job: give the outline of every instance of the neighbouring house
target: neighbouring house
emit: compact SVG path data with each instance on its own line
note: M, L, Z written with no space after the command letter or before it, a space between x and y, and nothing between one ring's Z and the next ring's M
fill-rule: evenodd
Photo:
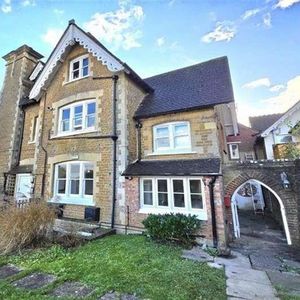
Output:
M0 103L1 138L0 153L0 188L4 195L20 199L39 198L64 208L64 217L83 220L92 218L104 226L110 226L120 230L143 231L142 220L150 213L173 213L195 214L204 222L200 233L207 241L218 240L220 245L226 244L226 231L223 195L222 165L235 159L229 140L239 134L228 61L226 57L222 57L145 79L140 78L133 70L110 52L90 34L83 31L72 19L45 64L41 61L42 55L27 46L23 46L2 57L6 60L6 73ZM241 149L241 153L252 152Z
M265 159L275 159L286 158L286 148L287 144L292 144L298 147L300 139L298 130L300 118L300 100L283 114L276 114L263 116L251 117L249 118L250 122L252 128L259 131L256 142L256 149L258 158Z

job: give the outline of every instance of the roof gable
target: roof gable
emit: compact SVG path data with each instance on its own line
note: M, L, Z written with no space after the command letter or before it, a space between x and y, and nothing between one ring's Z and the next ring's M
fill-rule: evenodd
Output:
M118 59L105 48L101 43L97 41L90 35L85 32L77 26L73 20L68 23L69 24L67 28L57 44L35 82L35 83L29 95L29 98L38 100L41 94L41 91L45 86L52 73L56 71L63 56L66 52L72 46L77 42L96 58L112 72L116 72L121 71L125 69L122 62Z
M227 57L219 57L205 62L144 79L154 90L154 93L146 96L137 110L135 116L137 118L149 117L164 114L181 111L192 110L200 108L208 107L223 103L233 102L234 98L228 61Z
M296 111L300 109L300 101L299 101L295 104L286 112L274 123L270 126L263 132L261 134L262 137L266 137L271 131L275 129L282 123L290 116Z
M271 115L266 115L249 117L249 121L252 129L255 130L256 130L261 133L277 121L283 114L269 114Z

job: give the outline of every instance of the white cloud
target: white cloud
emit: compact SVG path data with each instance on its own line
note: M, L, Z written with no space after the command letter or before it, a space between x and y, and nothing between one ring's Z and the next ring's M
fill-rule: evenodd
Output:
M275 85L269 88L269 91L273 92L277 92L285 88L285 85L281 84L277 84L279 85Z
M273 7L276 8L278 8L285 9L295 4L300 2L300 0L278 0L277 4Z
M242 87L245 88L250 89L254 89L260 87L270 87L271 85L270 79L268 78L262 78L258 79L254 81L249 82L243 85Z
M249 103L242 103L238 105L238 118L240 122L247 125L249 116L255 116L268 114L279 113L284 113L297 102L300 100L300 75L289 80L285 86L283 86L282 91L276 96L265 99L259 101L255 101L263 104L259 107L254 105L250 105Z
M260 12L261 10L257 8L258 9L254 9L245 11L246 12L242 15L242 19L244 20L248 20L247 19L254 16Z
M42 40L46 43L50 44L52 47L56 46L57 43L64 31L63 29L55 28L48 28L47 32L46 33L42 35Z
M35 6L36 5L35 0L23 0L21 3L21 5L25 7L30 6Z
M56 9L53 10L53 11L55 15L59 16L63 14L64 14L64 10Z
M263 15L263 22L266 27L269 28L272 26L271 19L271 15L269 12Z
M162 47L165 43L165 38L164 37L160 37L156 39L156 44L158 47Z
M206 34L201 38L202 42L207 43L222 41L226 41L228 42L232 39L233 39L236 34L236 29L232 22L224 21L226 22L217 22L214 30Z
M12 11L11 0L5 0L2 2L1 9L3 13L10 13Z
M144 17L143 7L136 5L132 6L130 1L123 0L119 2L119 7L116 11L112 11L104 13L100 13L98 12L93 15L89 21L85 23L83 27L88 31L90 31L94 36L100 40L109 44L116 50L121 47L122 47L126 50L133 48L140 47L141 45L139 41L142 36L142 32L139 28Z

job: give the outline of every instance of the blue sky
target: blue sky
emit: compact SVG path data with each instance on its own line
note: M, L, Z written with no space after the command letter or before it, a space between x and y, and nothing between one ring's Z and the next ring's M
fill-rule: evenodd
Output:
M94 34L101 42L142 76L146 77L221 56L228 56L230 65L239 120L247 124L248 116L283 112L300 99L300 0L165 0L141 0L102 1L98 0L73 1L39 0L0 0L0 55L2 56L23 44L31 46L47 58L70 19L75 19L78 25ZM4 79L5 63L2 59L0 65L0 87Z

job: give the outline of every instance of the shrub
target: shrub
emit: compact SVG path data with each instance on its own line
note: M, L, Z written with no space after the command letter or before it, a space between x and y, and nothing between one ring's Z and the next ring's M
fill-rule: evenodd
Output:
M15 250L19 250L45 238L52 229L55 217L54 210L48 207L44 201L34 201L21 208L16 207L15 205L11 205L0 212L0 254L6 254Z
M201 225L201 221L196 216L179 214L175 214L155 215L151 214L142 222L146 229L146 234L155 240L164 242L169 241L175 242L186 245L190 245L194 243L196 232L200 229Z

